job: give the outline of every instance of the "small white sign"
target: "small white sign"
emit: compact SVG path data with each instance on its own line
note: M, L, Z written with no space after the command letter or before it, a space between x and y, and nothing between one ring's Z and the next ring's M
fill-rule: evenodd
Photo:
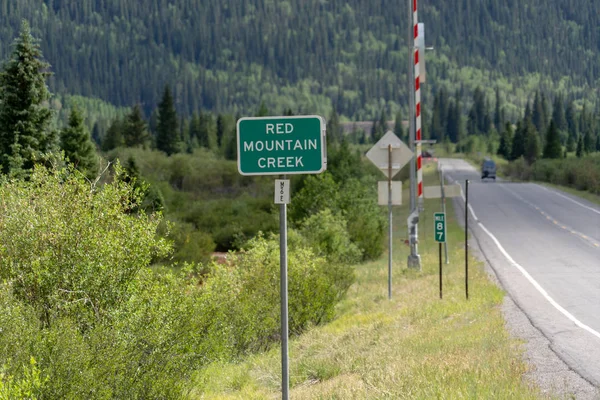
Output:
M274 200L275 204L290 204L290 180L275 180L275 193Z
M378 181L378 205L388 205L389 200L388 198L389 194L388 185L388 181ZM402 183L399 181L392 181L392 205L402 205Z

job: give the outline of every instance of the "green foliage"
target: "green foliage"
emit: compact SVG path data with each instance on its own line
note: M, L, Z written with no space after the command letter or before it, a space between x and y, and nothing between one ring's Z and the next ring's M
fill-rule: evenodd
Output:
M176 153L180 151L180 140L178 126L178 121L176 111L174 107L174 101L171 92L170 87L167 85L164 90L164 94L158 109L158 119L156 145L157 149L169 155Z
M95 147L91 140L89 132L85 126L83 121L83 117L79 109L74 108L69 118L68 126L63 129L60 134L60 147L64 152L67 159L79 170L90 179L96 176L99 165Z
M553 120L551 120L546 139L546 144L543 153L543 158L548 158L555 159L562 158L563 154L563 151L557 127Z
M22 379L16 380L10 375L6 376L0 368L0 399L28 399L35 400L41 398L42 389L47 379L42 379L40 375L40 371L37 365L35 358L31 357L30 362L30 366L25 368Z
M338 183L334 179L328 171L316 176L308 176L301 190L293 196L290 208L290 219L295 223L300 223L308 217L329 208L334 214L340 213L348 223L347 228L350 239L359 248L363 255L363 259L373 259L379 257L384 249L385 219L377 203L376 183L374 179L363 178L359 180L350 176Z
M15 281L14 290L18 298L34 306L41 321L47 326L58 316L73 316L83 329L106 317L108 311L127 296L129 285L140 269L149 264L153 255L163 255L169 250L164 240L156 238L156 227L160 221L159 217L140 215L133 217L125 213L139 203L139 194L131 191L127 185L117 182L97 188L90 185L69 169L46 170L40 167L35 169L30 182L10 181L0 187L1 210L0 223L0 278ZM117 181L122 171L117 165L115 177Z
M302 222L300 232L307 240L308 244L316 251L319 256L323 256L330 262L351 265L359 262L362 258L361 250L351 240L347 230L347 221L340 215L333 214L330 209L325 209L316 214L312 215Z
M210 324L205 331L205 340L224 354L240 355L250 351L264 349L279 337L279 242L276 237L266 239L260 235L247 243L245 251L234 259L235 269L224 265L215 265L204 286L201 302L203 315L211 316ZM292 334L299 334L311 325L326 322L333 317L335 300L347 289L347 282L336 282L330 273L329 266L322 257L317 257L309 247L295 245L288 250L289 329Z
M507 165L505 169L505 174L524 180L534 180L541 181L587 191L600 195L600 158L595 155L590 155L579 158L564 158L552 160L545 159L539 160L532 165L529 165L522 160L518 160Z
M150 141L150 136L147 130L146 123L143 118L141 106L138 104L132 107L130 112L126 117L124 123L123 130L124 144L129 147L147 147Z
M106 134L103 139L101 147L103 151L109 151L124 145L124 139L123 132L125 128L125 122L120 118L115 118L112 122Z
M47 70L50 65L42 60L42 53L36 40L32 37L29 25L26 21L22 21L20 33L13 45L14 49L10 58L0 73L0 161L3 173L7 174L12 170L21 171L30 171L33 167L35 160L40 160L45 153L54 149L56 138L56 134L50 128L52 113L45 102L49 99L50 95L45 82L50 74Z

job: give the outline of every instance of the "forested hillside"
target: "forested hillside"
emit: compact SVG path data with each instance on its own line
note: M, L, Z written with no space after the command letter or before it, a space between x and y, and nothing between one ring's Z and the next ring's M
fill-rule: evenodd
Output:
M188 115L201 108L221 112L253 112L262 99L270 109L328 114L333 105L342 116L354 119L372 119L384 106L389 116L406 106L407 35L407 6L391 0L357 1L323 0L176 0L167 2L155 0L42 0L0 0L0 57L5 59L22 17L30 21L34 35L42 39L42 51L53 68L50 88L53 93L96 97L115 105L128 107L140 101L147 116L157 106L165 84L169 83L174 91L177 110ZM600 3L592 0L551 1L531 0L461 0L457 2L431 0L420 2L420 20L426 24L426 42L436 50L427 52L428 83L423 86L425 102L441 83L453 90L463 87L469 93L478 85L501 86L509 102L523 107L526 96L541 86L547 90L561 89L572 98L597 96L590 89L600 78L600 37L596 28L600 25ZM542 77L551 77L553 82L543 81Z

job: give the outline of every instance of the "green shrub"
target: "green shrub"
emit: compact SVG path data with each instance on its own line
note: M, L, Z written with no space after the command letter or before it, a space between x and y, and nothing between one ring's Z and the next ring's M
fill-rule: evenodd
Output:
M245 251L236 257L235 267L224 265L214 265L214 269L205 282L200 303L202 315L210 316L211 322L203 331L208 343L221 354L233 356L252 351L264 349L279 338L280 328L279 315L280 311L279 280L280 265L279 242L276 236L266 239L260 235L248 242ZM292 334L299 334L309 326L330 320L333 316L335 303L339 295L339 289L328 272L328 266L324 259L316 256L309 247L294 246L289 248L288 255L289 330Z
M326 172L320 175L307 178L302 189L293 197L290 208L290 217L293 225L298 225L308 217L326 209L330 209L332 213L340 213L347 222L347 230L351 240L360 250L364 259L374 259L380 256L386 246L384 242L386 222L385 217L377 202L377 186L376 179L367 176L361 180L350 178L340 183L335 182L331 174Z
M160 220L160 215L128 215L127 212L139 203L139 192L132 192L130 186L118 179L123 170L117 165L115 182L94 188L70 169L47 170L40 167L34 171L30 182L18 181L5 182L0 188L0 277L13 281L15 293L18 298L35 307L42 321L48 326L53 316L72 315L84 327L103 317L109 309L122 301L128 294L129 286L140 269L149 264L154 255L168 253L169 247L165 240L156 237L156 228Z
M356 263L362 259L362 254L360 249L351 240L347 230L347 221L340 215L333 214L332 211L327 208L311 216L302 222L300 232L307 240L308 244L316 250L319 255L325 257L330 263L339 263L352 264Z

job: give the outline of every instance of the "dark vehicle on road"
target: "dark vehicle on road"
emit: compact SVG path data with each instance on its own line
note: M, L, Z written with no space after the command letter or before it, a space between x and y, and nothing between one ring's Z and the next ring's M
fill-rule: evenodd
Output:
M494 161L490 159L486 159L483 161L482 168L482 175L481 179L492 178L495 182L496 176L496 165Z

